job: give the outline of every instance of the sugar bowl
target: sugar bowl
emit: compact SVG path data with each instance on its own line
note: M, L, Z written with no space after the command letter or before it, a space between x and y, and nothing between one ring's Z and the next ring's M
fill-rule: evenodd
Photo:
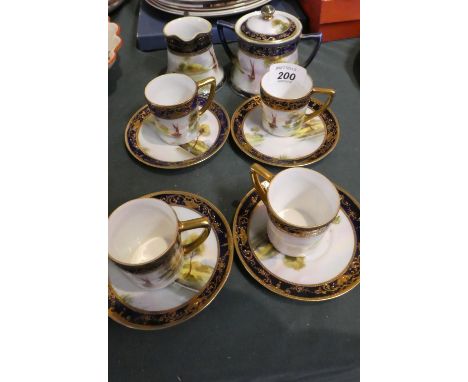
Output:
M312 39L316 41L314 48L305 62L300 65L305 67L309 65L317 53L322 39L322 33L302 34L302 24L298 18L286 12L277 11L270 5L264 5L262 9L242 16L235 25L221 20L216 23L220 39L226 52L233 62L230 79L233 89L244 96L248 97L260 94L260 82L263 75L268 71L271 64L278 63L298 63L298 45L301 40ZM224 27L234 30L238 38L238 51L236 55L232 52L227 43L224 33Z

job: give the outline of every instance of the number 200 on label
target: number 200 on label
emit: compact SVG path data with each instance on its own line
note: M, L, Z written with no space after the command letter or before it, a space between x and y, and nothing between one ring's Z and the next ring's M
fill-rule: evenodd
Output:
M278 80L283 79L288 80L294 80L296 78L296 74L287 72L279 72L278 78L277 78Z

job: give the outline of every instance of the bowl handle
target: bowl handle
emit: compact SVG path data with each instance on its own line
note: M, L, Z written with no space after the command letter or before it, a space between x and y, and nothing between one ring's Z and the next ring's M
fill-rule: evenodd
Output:
M231 60L232 60L236 59L233 53L229 47L225 37L224 30L225 27L234 30L235 28L234 24L225 21L219 20L216 22L217 26L218 34L222 43L224 49Z
M314 48L309 56L305 62L300 66L306 67L308 66L316 55L321 45L322 39L322 32L317 32L319 33L315 33L303 34L301 36L301 41L304 40L311 39L316 41L315 47Z

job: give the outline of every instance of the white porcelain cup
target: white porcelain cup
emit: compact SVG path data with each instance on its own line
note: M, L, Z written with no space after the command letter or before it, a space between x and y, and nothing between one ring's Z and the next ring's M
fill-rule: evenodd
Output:
M268 214L267 232L269 240L276 249L282 253L289 256L302 257L306 251L315 246L323 237L329 226L338 214L340 206L340 198L337 190L333 183L320 173L309 169L301 168L289 168L274 175L258 164L252 164L250 172L252 181L258 194L267 208ZM261 182L260 177L264 178L265 182Z
M162 140L167 143L173 145L181 145L193 140L197 130L199 118L210 106L213 100L215 94L216 82L214 77L209 77L203 80L195 81L185 74L173 73L157 76L145 86L145 96L149 109L155 117L155 126L158 133ZM198 92L199 88L210 84L210 92L207 98L202 101L198 96ZM199 102L203 102L203 106L199 109Z
M314 87L312 79L309 75L300 76L288 71L275 70L281 68L281 64L276 64L271 67L270 71L263 76L261 81L260 94L262 102L262 125L265 131L276 136L293 136L306 123L323 112L332 102L336 92L332 89ZM307 114L308 105L312 96L317 93L326 94L328 99L316 110ZM293 64L284 64L288 69L305 71L305 69ZM282 79L282 75L287 76L287 79ZM290 79L294 76L293 80Z
M175 212L169 205L160 200L152 198L140 198L128 202L120 206L109 216L108 225L108 258L122 269L132 282L139 287L157 289L166 287L176 279L183 264L183 256L197 248L208 237L211 226L208 218L204 217L181 222L179 221ZM186 245L181 244L180 232L203 227L203 231L197 239Z

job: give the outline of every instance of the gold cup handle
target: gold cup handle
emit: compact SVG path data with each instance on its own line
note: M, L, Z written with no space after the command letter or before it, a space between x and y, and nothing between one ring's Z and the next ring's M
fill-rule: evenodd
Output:
M179 232L200 228L204 228L203 232L193 241L189 243L182 246L184 255L191 253L195 249L203 243L209 235L211 229L210 220L206 217L198 218L182 222L179 222Z
M250 175L255 188L260 197L265 205L267 206L267 191L261 183L260 178L261 177L270 182L273 178L275 176L266 169L260 165L254 162L250 169Z
M196 82L197 86L197 90L204 86L209 85L210 85L210 92L204 106L198 111L198 116L201 116L210 106L214 98L216 87L216 79L213 77L209 77L207 78Z
M317 110L316 110L310 114L306 114L304 118L304 123L309 121L313 118L321 114L332 102L335 94L335 90L332 89L315 87L312 90L312 95L315 93L325 94L328 96L327 99L323 105Z

